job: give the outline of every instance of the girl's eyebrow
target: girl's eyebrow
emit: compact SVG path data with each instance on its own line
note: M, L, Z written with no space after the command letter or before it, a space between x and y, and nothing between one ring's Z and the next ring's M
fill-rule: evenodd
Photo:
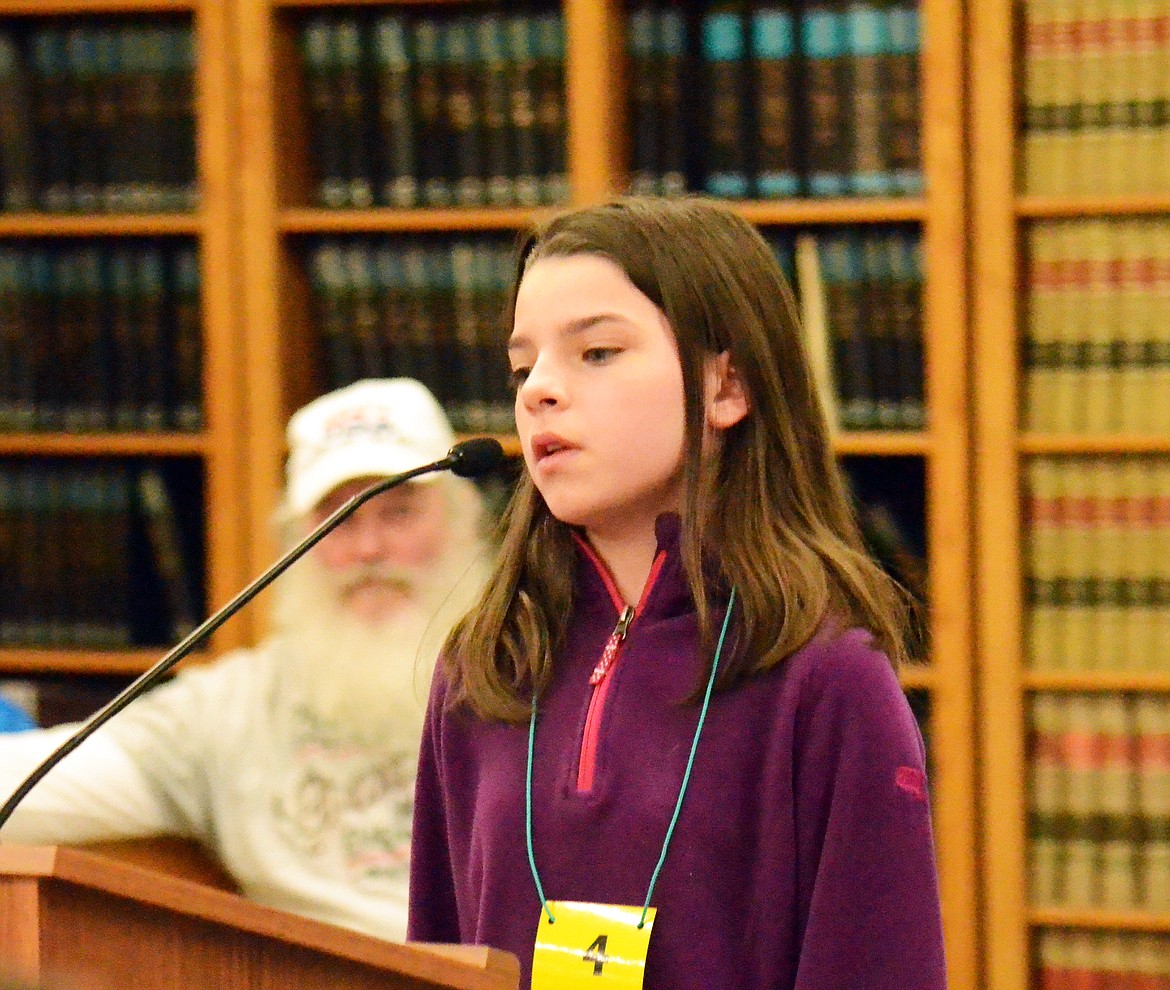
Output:
M626 319L619 314L612 312L602 312L568 322L559 329L560 336L569 337L576 336L601 323L612 321L622 321ZM507 347L509 352L531 346L531 340L523 334L514 334L509 339Z

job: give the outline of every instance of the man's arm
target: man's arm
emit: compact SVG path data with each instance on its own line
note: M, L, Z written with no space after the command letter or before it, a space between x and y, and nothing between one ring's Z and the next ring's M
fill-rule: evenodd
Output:
M122 838L131 838L173 832L176 826L166 806L152 791L136 764L117 741L100 729L52 769L27 795L0 831L0 843L61 844ZM0 797L7 799L35 768L77 729L76 724L0 736Z

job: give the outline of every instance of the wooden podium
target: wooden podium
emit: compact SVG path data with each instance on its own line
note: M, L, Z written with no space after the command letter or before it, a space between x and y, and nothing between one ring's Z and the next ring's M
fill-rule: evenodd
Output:
M253 903L224 888L228 878L182 844L147 842L88 847L0 846L0 978L15 978L49 990L324 990L419 990L438 987L468 990L516 990L519 968L514 956L484 947L392 943Z

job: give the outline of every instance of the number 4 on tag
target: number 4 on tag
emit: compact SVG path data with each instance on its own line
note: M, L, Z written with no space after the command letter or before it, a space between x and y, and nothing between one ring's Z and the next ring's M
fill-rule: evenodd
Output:
M569 902L548 902L548 913L541 911L533 960L532 990L642 990L646 956L656 911L652 908L647 911L644 926L638 927L644 910L639 907ZM549 912L555 920L549 922Z
M585 961L594 963L593 972L595 976L601 976L605 962L609 960L605 953L608 940L608 936L604 934L599 934L582 957Z

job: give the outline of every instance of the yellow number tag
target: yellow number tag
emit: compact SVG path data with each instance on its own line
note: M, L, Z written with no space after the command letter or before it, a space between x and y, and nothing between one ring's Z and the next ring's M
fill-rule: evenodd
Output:
M637 926L642 914L642 907L572 902L549 901L548 906L556 922L550 923L546 911L541 911L534 954L531 986L535 990L574 990L579 987L594 990L642 990L646 956L656 910L652 907L647 911L645 924L640 930Z

